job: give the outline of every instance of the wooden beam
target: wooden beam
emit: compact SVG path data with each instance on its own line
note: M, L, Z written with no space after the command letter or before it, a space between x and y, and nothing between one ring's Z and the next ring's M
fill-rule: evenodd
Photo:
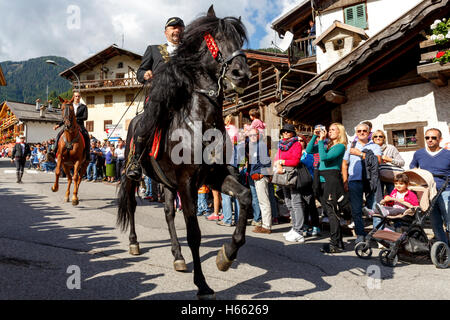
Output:
M339 104L337 105L345 104L348 100L348 99L345 94L345 93L337 91L331 90L324 94L325 100L334 104Z

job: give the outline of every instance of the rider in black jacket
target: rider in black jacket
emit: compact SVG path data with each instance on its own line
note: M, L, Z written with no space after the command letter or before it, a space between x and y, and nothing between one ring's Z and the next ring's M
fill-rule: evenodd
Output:
M151 80L160 67L169 61L171 56L179 44L185 26L183 20L177 17L173 17L168 20L165 26L165 35L167 39L167 43L162 45L152 45L148 47L144 55L140 66L137 72L138 81L144 84ZM140 121L136 127L135 136L136 138L134 142L135 147L134 151L134 155L131 160L126 171L127 176L131 179L138 181L141 179L142 171L139 161L140 157L146 146L148 132L152 129L147 127L147 122L145 121ZM147 113L144 108L144 119Z
M78 91L73 93L74 100L73 105L75 113L77 123L81 130L81 132L85 142L85 150L86 160L89 161L90 157L90 150L89 145L90 147L89 135L84 125L84 121L88 120L88 109L86 105L81 103L81 95ZM59 139L65 130L61 130L58 134L56 140L56 149L57 149ZM63 121L54 127L54 131L64 125Z

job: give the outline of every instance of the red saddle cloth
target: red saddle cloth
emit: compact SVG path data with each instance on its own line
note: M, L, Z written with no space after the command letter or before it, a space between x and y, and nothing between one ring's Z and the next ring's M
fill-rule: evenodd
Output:
M149 154L149 156L154 157L156 160L157 158L159 153L159 149L161 140L161 130L159 129L157 129L154 137L151 151ZM134 138L132 138L130 144L132 150L134 150Z
M158 156L161 139L161 130L159 129L157 129L155 134L153 142L151 151L149 154L150 156L155 158L156 160Z

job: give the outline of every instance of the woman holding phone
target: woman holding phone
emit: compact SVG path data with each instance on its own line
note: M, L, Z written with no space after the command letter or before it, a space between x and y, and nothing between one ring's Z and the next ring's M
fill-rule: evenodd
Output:
M325 126L316 126L313 136L306 149L307 153L319 153L320 159L318 174L315 178L316 194L321 194L325 205L324 209L328 216L330 227L330 243L323 246L321 251L327 253L335 253L342 252L344 248L340 223L340 213L342 212L345 220L350 219L351 215L351 209L347 192L345 191L343 178L341 170L342 162L348 142L346 131L344 126L339 123L332 123L327 133ZM324 142L328 137L328 143L326 148ZM318 140L317 146L315 141Z

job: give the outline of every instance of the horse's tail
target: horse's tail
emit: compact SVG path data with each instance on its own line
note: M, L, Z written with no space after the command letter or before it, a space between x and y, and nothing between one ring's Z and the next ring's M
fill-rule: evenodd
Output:
M122 231L126 231L128 229L131 219L135 212L137 204L136 199L135 193L139 183L128 178L124 172L121 176L121 180L118 195L118 207L117 226L120 227ZM128 130L125 153L125 160L126 158L125 168L128 164L128 159L130 152L131 142L134 135L135 127L135 118L130 123Z
M124 173L121 178L121 181L118 196L118 209L117 224L121 229L122 231L126 231L128 229L131 219L135 212L137 204L135 193L136 189L138 186L138 182L130 179Z

